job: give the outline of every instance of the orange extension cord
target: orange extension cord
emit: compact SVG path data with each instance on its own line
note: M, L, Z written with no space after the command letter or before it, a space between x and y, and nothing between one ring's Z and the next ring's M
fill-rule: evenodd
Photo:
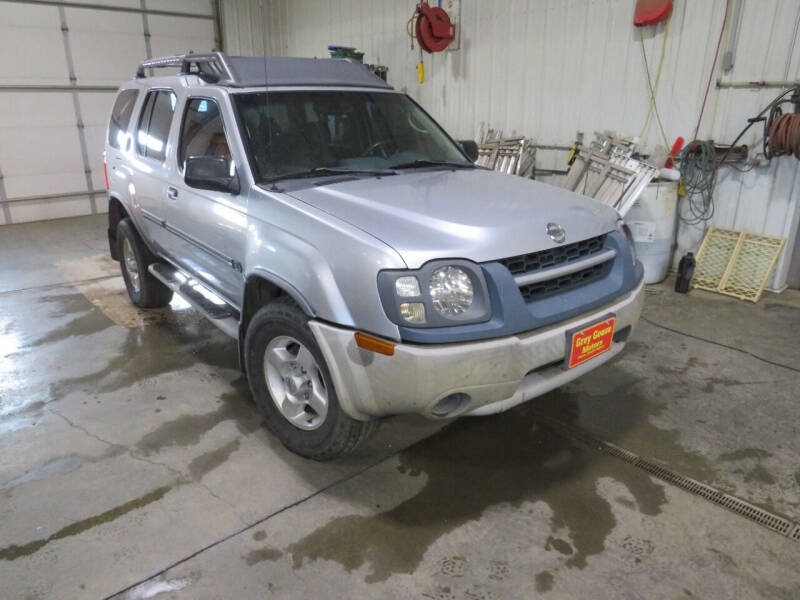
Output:
M778 156L792 154L800 161L800 114L794 113L788 113L775 118L770 127L768 143L771 156Z

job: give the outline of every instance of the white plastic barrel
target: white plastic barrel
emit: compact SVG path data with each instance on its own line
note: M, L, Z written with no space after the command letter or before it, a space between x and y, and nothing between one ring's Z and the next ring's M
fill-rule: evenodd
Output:
M665 279L674 252L677 223L676 209L677 205L677 182L669 181L650 183L625 216L625 221L631 230L638 259L643 263L645 283L657 283Z

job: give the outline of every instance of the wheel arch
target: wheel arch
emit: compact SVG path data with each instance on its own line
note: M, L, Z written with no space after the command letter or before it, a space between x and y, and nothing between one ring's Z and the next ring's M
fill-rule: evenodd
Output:
M241 304L239 330L239 352L240 366L244 369L245 340L249 324L254 314L264 305L277 298L284 296L289 296L309 318L316 317L316 312L304 295L285 279L262 269L257 269L247 275Z

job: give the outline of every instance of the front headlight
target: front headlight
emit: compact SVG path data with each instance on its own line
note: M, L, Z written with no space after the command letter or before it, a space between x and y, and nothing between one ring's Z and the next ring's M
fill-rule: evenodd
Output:
M466 272L458 267L447 266L435 270L430 278L429 291L433 305L440 313L446 316L452 316L463 314L472 304L474 296L473 286Z
M442 327L488 321L492 317L488 290L482 267L467 260L456 259L432 261L415 270L393 270L381 271L378 275L379 294L387 316L396 324L408 327Z
M629 245L632 259L634 265L636 264L637 258L635 245L633 236L630 227L626 224L625 224L623 219L619 219L617 222L617 227L620 232L624 234Z

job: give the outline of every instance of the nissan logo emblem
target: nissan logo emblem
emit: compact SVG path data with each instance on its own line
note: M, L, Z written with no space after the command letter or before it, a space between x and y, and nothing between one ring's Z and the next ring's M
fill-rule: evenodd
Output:
M560 244L564 242L566 238L566 233L563 227L553 222L549 222L546 227L546 231L549 237L555 242Z

